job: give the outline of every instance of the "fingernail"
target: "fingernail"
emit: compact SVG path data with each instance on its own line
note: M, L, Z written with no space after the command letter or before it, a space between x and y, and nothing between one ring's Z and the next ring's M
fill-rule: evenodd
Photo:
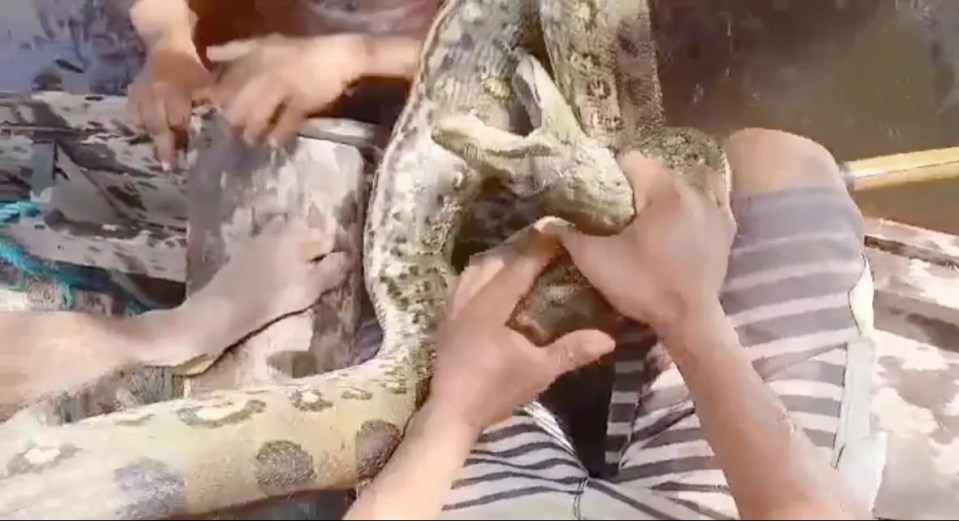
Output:
M160 163L161 169L165 172L169 172L173 169L170 163L166 161L161 161Z

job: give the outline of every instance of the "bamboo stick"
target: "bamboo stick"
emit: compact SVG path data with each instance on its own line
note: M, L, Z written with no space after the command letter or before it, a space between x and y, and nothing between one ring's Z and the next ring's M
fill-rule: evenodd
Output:
M910 184L959 178L959 146L946 148L932 149L868 158L841 163L842 174L851 192L857 192Z

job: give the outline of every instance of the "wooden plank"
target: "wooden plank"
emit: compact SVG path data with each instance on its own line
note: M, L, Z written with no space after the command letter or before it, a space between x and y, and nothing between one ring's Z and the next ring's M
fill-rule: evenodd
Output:
M865 219L866 254L872 268L877 304L953 325L959 326L959 237L883 219Z
M366 165L359 148L329 140L300 137L292 149L272 150L266 147L251 148L224 132L225 125L211 118L202 124L197 142L204 147L197 157L197 163L188 177L189 217L187 263L187 291L191 293L202 287L232 254L235 242L250 235L271 218L279 215L306 216L312 226L325 230L324 221L331 219L338 225L337 248L353 255L353 272L340 287L323 295L315 306L305 312L279 320L231 349L204 373L184 379L184 391L189 396L217 389L234 388L279 381L343 367L348 364L360 313L362 230ZM208 358L193 368L201 369L215 362Z
M901 256L919 259L945 267L959 268L959 237L939 232L884 219L865 219L866 245L881 250Z

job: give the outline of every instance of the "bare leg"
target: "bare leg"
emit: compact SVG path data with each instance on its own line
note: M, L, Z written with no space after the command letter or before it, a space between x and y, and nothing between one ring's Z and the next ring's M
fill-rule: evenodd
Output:
M218 272L210 283L174 309L153 311L133 318L100 316L73 312L0 313L0 404L12 404L35 399L47 393L70 389L127 366L138 364L177 368L201 356L220 353L247 335L284 315L306 309L326 290L336 286L347 273L347 254L332 252L333 236L312 231L300 222L274 222L250 242Z
M837 163L828 150L821 145L805 137L778 130L755 128L749 128L731 134L723 145L733 173L733 185L736 192L744 196L755 196L787 189L819 187L823 188L834 187L837 191L846 192Z

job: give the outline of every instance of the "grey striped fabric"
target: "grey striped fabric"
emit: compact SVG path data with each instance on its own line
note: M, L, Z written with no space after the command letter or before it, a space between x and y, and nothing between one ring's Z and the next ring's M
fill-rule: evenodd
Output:
M552 414L535 402L520 409L511 419L488 430L473 451L445 506L443 518L464 519L493 517L547 519L735 519L737 512L723 475L714 460L682 378L653 333L637 325L620 339L616 355L616 374L609 412L606 453L609 474L605 479L590 478ZM841 406L846 396L847 346L872 330L870 324L860 329L864 317L869 317L871 301L852 298L856 284L871 283L863 253L863 232L860 212L845 194L826 188L789 190L747 199L734 196L733 207L739 227L721 300L756 368L828 460L833 461L844 440L839 439L840 425L850 413Z

